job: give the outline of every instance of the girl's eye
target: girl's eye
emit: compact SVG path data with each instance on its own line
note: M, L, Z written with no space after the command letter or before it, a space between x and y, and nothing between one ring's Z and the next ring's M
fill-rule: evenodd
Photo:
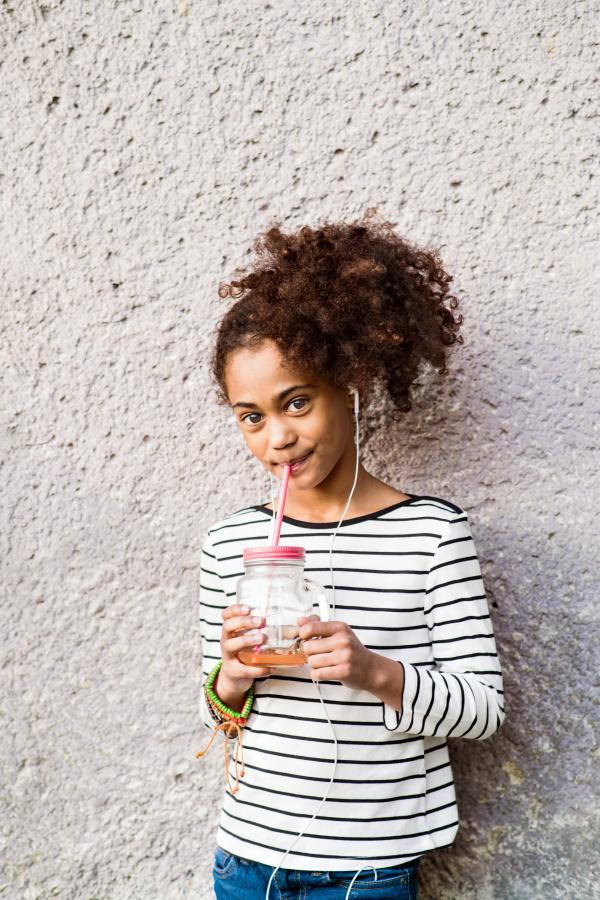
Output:
M256 413L252 413L244 417L244 421L252 425L259 424L262 418L261 414Z
M308 401L305 399L296 399L290 403L288 409L295 411L299 411L304 408Z

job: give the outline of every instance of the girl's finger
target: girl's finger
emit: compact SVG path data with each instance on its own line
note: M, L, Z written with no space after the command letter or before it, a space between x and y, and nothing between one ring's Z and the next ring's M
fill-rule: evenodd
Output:
M222 643L222 651L230 656L236 656L238 652L248 647L253 647L261 644L264 640L264 633L260 632L250 632L250 633L224 641Z
M341 667L334 666L330 666L313 670L310 672L310 676L313 681L321 682L326 681L341 681L345 674Z
M222 611L222 615L223 621L237 616L247 616L250 612L250 607L246 605L240 604L233 604Z
M235 617L225 620L223 626L223 634L228 637L239 631L248 631L254 628L258 628L263 625L264 619L258 616L248 616L246 617Z
M311 618L300 627L300 637L303 639L308 639L312 637L323 637L346 631L347 626L343 623L339 622L327 622Z
M276 667L263 667L247 666L238 661L238 665L234 669L232 676L233 677L241 679L252 679L268 677L276 672Z
M268 677L268 676L276 673L277 669L276 667L256 667L244 667L244 669L251 672L253 678L257 678Z
M313 655L307 654L307 661L310 668L319 669L328 668L342 664L344 662L334 651L329 653L318 653ZM306 644L302 647L306 653Z
M313 657L318 654L321 655L334 653L337 650L342 649L342 646L336 636L328 638L321 638L313 640L304 640L302 646L303 651L307 657Z

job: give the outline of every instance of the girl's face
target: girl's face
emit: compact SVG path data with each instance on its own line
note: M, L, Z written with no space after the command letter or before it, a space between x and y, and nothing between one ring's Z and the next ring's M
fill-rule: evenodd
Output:
M227 393L248 447L265 468L281 479L283 473L282 464L291 464L290 488L303 491L315 488L347 461L354 468L355 453L352 408L354 403L348 392L340 391L312 373L289 369L275 343L266 340L258 349L239 349L230 355L225 372Z

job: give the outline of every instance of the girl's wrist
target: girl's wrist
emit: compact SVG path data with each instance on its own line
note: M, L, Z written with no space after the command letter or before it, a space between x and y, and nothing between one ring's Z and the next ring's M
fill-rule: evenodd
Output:
M364 689L371 693L379 699L396 709L400 710L404 677L404 670L401 664L395 661L371 651L372 657L371 663L368 667L369 677Z
M240 712L244 705L248 691L253 683L250 679L248 686L240 691L239 685L229 679L226 673L221 669L214 684L213 689L221 701L232 710Z

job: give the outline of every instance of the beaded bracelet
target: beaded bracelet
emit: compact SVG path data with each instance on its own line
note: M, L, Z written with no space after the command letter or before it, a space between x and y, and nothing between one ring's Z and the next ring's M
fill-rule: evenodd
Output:
M207 678L204 689L206 698L212 707L216 706L224 719L239 723L242 728L245 725L253 703L254 695L254 686L252 685L249 690L243 707L241 712L234 711L227 707L214 692L214 684L222 665L221 659Z
M239 778L244 776L245 772L243 754L242 731L252 707L254 696L254 689L253 684L248 692L242 711L238 712L232 710L221 701L214 691L214 684L222 665L220 660L208 677L204 687L205 698L211 717L217 726L206 748L197 754L196 758L202 757L209 749L217 733L222 730L225 736L224 754L227 782L231 794L235 794L239 788ZM227 742L234 732L237 738L234 758L235 776L235 787L231 786L227 753ZM238 776L238 758L241 753L241 770Z

